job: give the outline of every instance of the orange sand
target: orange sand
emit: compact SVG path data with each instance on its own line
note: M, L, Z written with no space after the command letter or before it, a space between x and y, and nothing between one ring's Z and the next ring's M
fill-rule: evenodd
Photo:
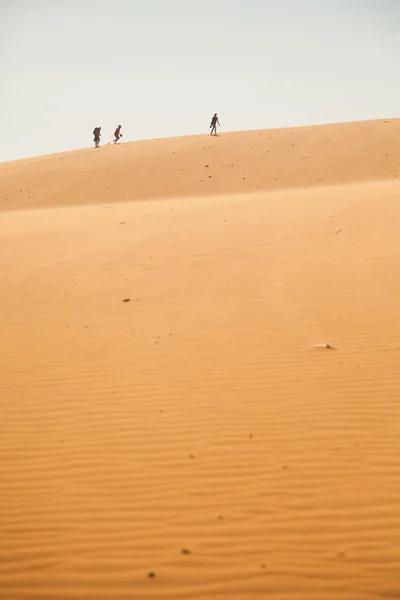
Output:
M135 143L1 164L0 169L1 206L0 227L2 292L0 298L0 600L308 600L400 598L400 180L400 120L233 134ZM147 202L128 202L144 196Z
M400 119L289 129L228 133L216 138L209 135L146 141L128 144L112 145L0 164L0 210L56 206L126 202L139 199L172 198L226 194L240 194L327 185L390 179L399 176L400 138Z

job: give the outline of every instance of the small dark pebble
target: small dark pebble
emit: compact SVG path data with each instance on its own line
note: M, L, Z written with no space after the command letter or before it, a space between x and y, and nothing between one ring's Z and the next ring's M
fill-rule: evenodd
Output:
M122 301L125 303L127 303L131 301L131 299L130 298L126 298Z
M190 555L191 553L192 552L188 549L184 548L181 550L181 554L186 555Z
M149 572L147 576L149 578L155 578L156 576L155 572Z

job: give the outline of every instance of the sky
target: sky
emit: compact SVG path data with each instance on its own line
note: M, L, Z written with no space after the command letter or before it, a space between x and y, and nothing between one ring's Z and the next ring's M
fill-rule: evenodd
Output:
M0 0L0 161L92 146L94 126L102 126L102 143L110 142L116 125L122 124L123 141L206 133L213 113L218 111L222 131L258 129L381 118L393 118L400 115L400 0Z

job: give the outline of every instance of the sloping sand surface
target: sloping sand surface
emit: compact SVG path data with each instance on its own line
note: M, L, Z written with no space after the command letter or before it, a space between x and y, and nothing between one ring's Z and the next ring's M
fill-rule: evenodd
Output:
M399 176L400 134L400 119L285 129L228 133L216 138L209 135L146 141L77 151L0 164L0 210L56 206L124 202L140 199L234 194L295 188L306 188L323 185L391 179Z
M0 600L238 600L276 598L280 600L400 598L400 244L400 183L396 179L400 156L392 157L393 171L384 179L373 156L382 149L364 147L364 170L356 175L363 183L185 199L109 202L104 167L97 173L104 189L94 206L50 208L51 204L75 203L62 194L71 183L70 171L61 171L53 181L53 195L40 195L47 210L9 210L0 215L2 293L0 297ZM58 157L47 157L26 171L27 160L3 166L33 189L39 189L43 168ZM212 148L222 164L231 147L221 135L221 156ZM82 156L90 164L91 151L62 156L64 163ZM13 208L26 207L16 192L8 201ZM377 125L378 131L397 132L398 123ZM124 157L125 147L99 149L97 156L114 151ZM162 187L149 176L149 196ZM337 164L330 174L332 182L340 182ZM296 173L296 160L287 162L289 172ZM343 126L342 148L350 125Z

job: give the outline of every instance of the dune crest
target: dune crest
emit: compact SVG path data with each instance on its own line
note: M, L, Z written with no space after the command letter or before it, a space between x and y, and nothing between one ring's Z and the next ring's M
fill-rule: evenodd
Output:
M395 119L286 129L225 133L216 138L208 135L145 141L106 146L0 164L0 210L57 206L123 202L135 200L246 193L378 180L390 180L399 175L399 155L400 119Z

